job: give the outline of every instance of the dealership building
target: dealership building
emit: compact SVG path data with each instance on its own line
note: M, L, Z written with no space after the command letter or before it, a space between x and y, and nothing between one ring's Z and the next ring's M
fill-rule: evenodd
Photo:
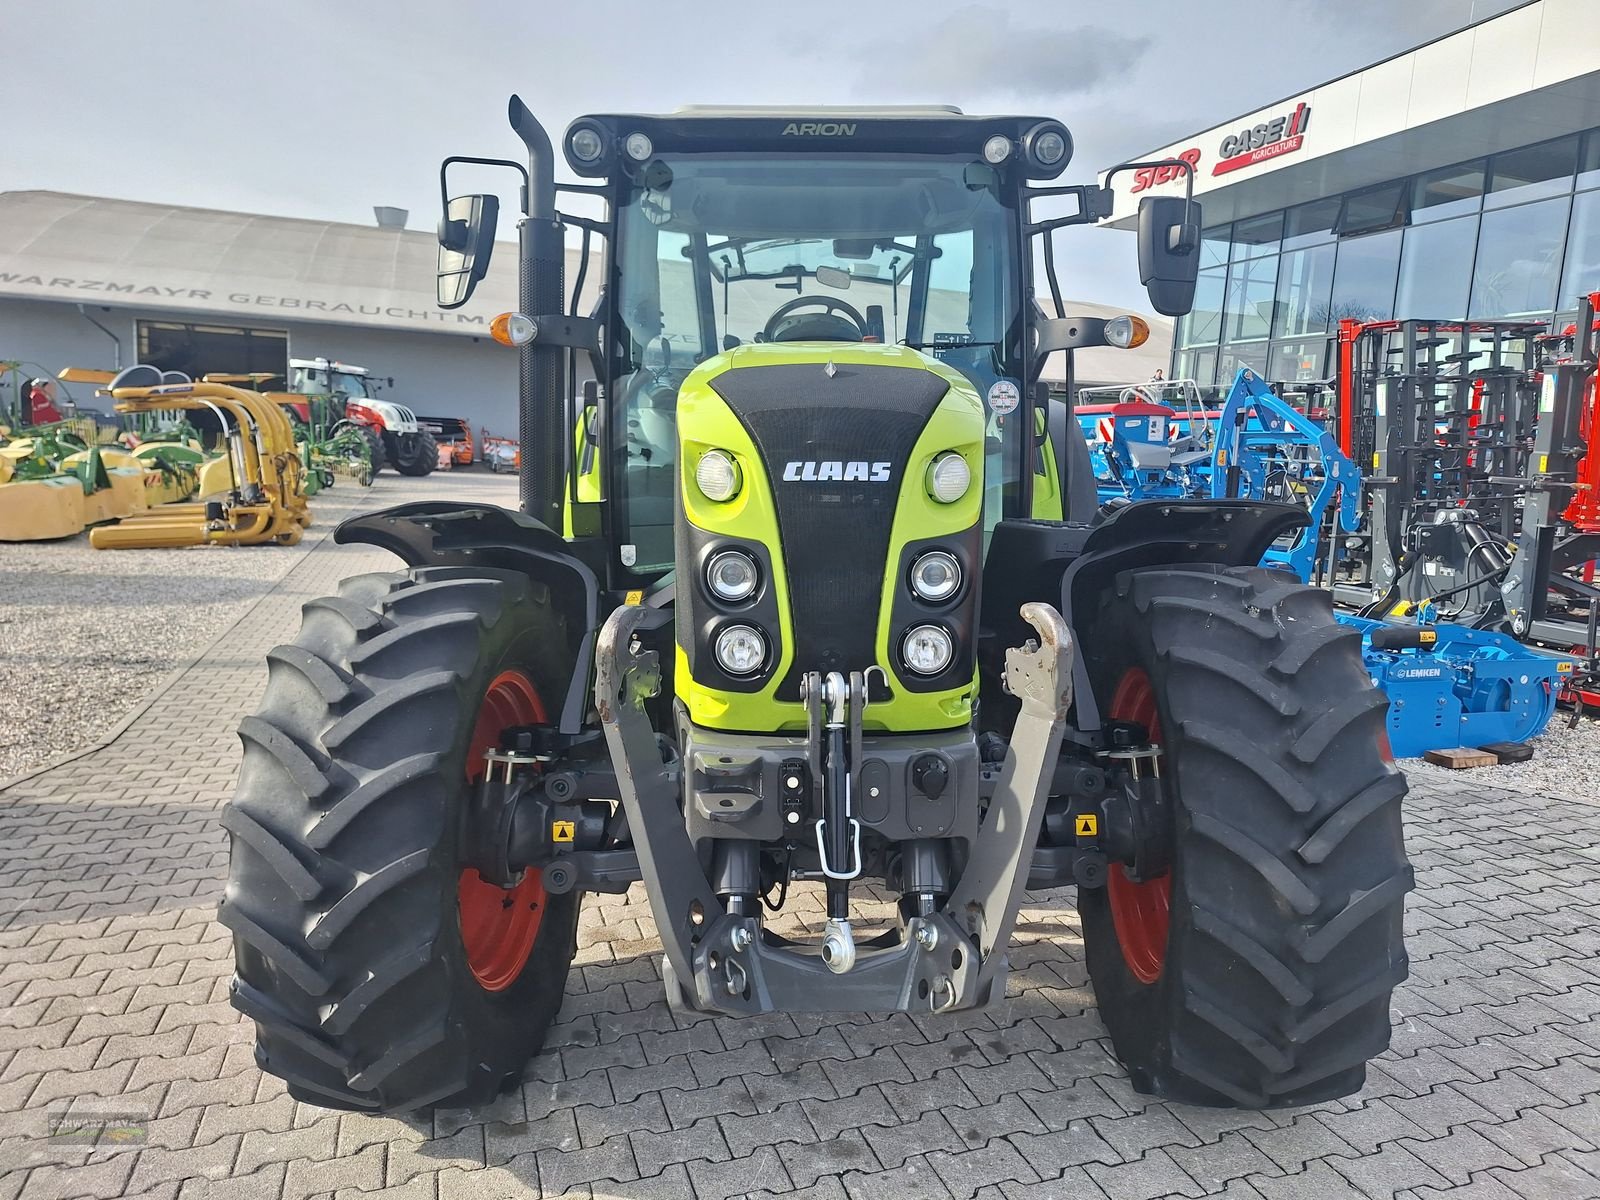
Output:
M1569 321L1581 293L1600 291L1600 1L1536 0L1350 74L1277 99L1249 113L1140 156L1141 160L1181 158L1194 166L1194 193L1203 210L1202 253L1194 311L1176 323L1171 376L1224 385L1244 366L1275 382L1329 378L1328 339L1342 320L1437 319ZM1132 228L1143 196L1182 194L1181 170L1157 167L1119 176L1112 227Z

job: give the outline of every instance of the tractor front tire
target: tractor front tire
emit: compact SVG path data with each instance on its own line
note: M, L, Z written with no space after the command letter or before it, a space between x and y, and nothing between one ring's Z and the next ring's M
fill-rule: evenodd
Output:
M415 435L411 453L401 452L394 460L395 469L403 475L419 477L431 474L438 466L439 449L432 435L424 431Z
M240 723L244 752L237 791L221 817L231 842L229 878L218 919L233 933L236 967L232 1003L257 1023L257 1062L302 1101L331 1108L394 1111L482 1104L519 1079L560 1005L575 943L580 894L547 895L535 870L509 891L494 887L464 866L459 849L466 803L502 730L547 719L541 697L561 695L566 634L543 586L519 574L467 568L428 568L349 578L335 596L309 602L296 641L269 652L269 682L259 712Z
M1390 992L1408 973L1402 930L1403 899L1414 883L1402 842L1401 803L1407 784L1385 754L1385 700L1362 665L1359 634L1335 622L1328 595L1276 570L1198 566L1131 571L1120 576L1091 621L1084 652L1101 719L1137 722L1163 751L1159 762L1169 798L1170 867L1139 882L1113 863L1105 887L1078 892L1087 961L1102 1017L1137 1090L1182 1102L1255 1109L1309 1104L1359 1091L1367 1062L1390 1043Z

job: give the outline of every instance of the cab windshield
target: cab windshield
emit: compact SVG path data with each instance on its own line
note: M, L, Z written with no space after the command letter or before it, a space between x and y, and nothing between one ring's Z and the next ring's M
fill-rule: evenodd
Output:
M646 576L671 566L676 390L697 364L724 350L764 341L882 342L916 347L969 376L982 396L999 380L1021 381L1016 207L998 173L985 164L940 157L707 155L660 157L644 167L619 199L616 252L616 333L623 365L609 389L627 434L614 440L614 506L624 566ZM995 451L1011 432L996 426Z
M352 399L369 399L374 397L369 385L367 376L335 371L331 373L330 392L343 394Z

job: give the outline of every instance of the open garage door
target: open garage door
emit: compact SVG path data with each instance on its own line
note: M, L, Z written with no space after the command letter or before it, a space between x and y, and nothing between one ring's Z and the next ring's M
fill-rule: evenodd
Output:
M239 373L270 372L280 377L271 386L282 387L287 374L288 354L288 334L285 330L171 322L139 321L138 325L139 361L166 370L182 371L197 379L208 373Z

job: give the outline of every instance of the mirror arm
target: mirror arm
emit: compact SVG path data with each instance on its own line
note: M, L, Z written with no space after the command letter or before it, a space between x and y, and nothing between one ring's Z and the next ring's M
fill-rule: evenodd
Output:
M447 181L447 172L450 165L457 163L503 167L508 167L518 172L522 180L520 196L520 207L522 212L526 213L528 208L529 178L528 171L524 165L513 160L467 156L451 156L444 159L441 165L439 177L441 194L441 211L448 211L450 196Z
M1030 223L1026 228L1027 237L1032 237L1061 228L1090 223L1097 218L1085 212L1072 215L1048 219L1043 221Z
M1031 237L1063 227L1091 223L1111 215L1115 195L1110 188L1091 184L1027 189L1026 198L1029 203L1036 199L1074 195L1078 200L1078 211L1074 214L1028 223L1026 233Z
M1195 174L1193 164L1181 158L1131 161L1118 164L1106 172L1106 191L1111 191L1109 185L1112 178L1122 172L1143 168L1176 167L1181 168L1185 182L1185 210L1183 223L1185 227L1195 224L1193 195ZM1168 248L1177 251L1177 246Z
M605 196L609 194L611 187L607 184L588 184L557 182L554 189L559 193L566 192L590 195Z
M1104 337L1107 318L1091 317L1068 317L1064 318L1049 318L1035 322L1032 328L1032 359L1030 383L1037 382L1050 355L1061 350L1072 350L1109 345Z

